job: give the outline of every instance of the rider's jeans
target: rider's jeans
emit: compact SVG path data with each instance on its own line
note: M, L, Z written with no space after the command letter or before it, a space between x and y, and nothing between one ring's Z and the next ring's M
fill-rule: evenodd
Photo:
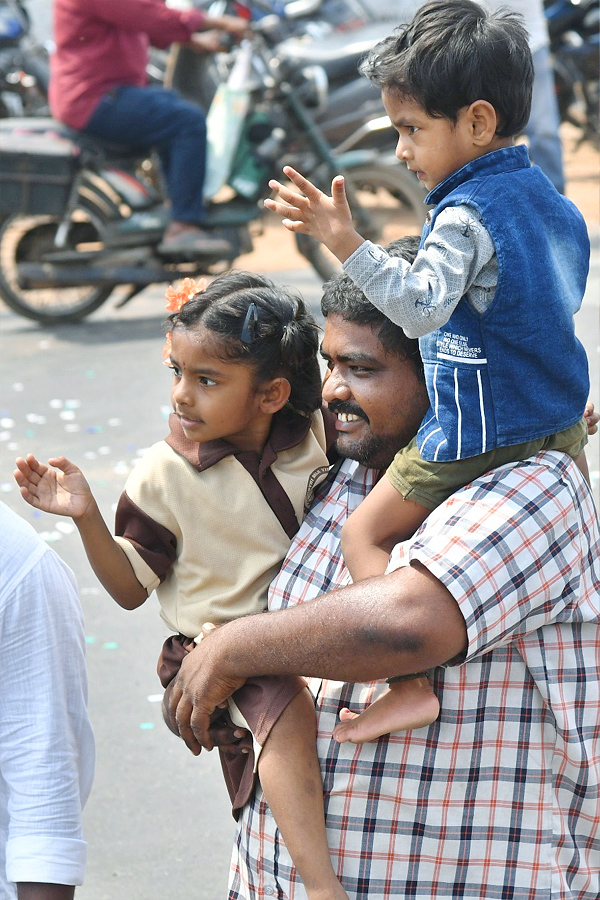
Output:
M101 99L84 131L108 140L136 146L152 146L158 150L169 197L172 205L172 220L200 224L204 214L202 195L205 173L206 149L206 128L204 112L196 106L180 98L173 92L157 86L140 87L127 85L112 90Z

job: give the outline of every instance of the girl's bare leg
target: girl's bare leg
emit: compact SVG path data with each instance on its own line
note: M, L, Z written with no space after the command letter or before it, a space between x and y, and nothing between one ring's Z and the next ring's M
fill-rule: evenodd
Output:
M265 797L310 900L348 900L348 896L339 881L332 866L325 827L322 778L316 751L316 725L314 704L308 690L304 690L295 696L276 722L261 752L258 765L258 774Z
M430 724L437 719L440 709L439 702L431 687L426 675L415 678L391 683L387 692L380 697L361 714L352 713L349 709L340 710L340 721L333 731L333 737L340 742L362 743L374 740L385 734L423 727Z

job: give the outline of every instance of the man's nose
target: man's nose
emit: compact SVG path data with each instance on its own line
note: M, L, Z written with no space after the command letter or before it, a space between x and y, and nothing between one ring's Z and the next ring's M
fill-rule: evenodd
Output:
M324 379L322 391L323 399L327 401L333 400L348 399L351 397L351 392L347 383L338 370L332 369L327 372Z

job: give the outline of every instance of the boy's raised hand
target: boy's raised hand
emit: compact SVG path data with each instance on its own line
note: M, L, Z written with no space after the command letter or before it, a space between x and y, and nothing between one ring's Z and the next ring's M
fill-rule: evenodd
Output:
M282 217L284 226L290 231L309 235L324 244L342 263L363 243L363 238L354 230L351 211L347 200L343 176L336 176L332 182L332 193L331 198L291 167L287 166L282 170L286 176L302 193L298 194L273 179L268 183L270 187L285 204L269 199L264 201L265 206Z
M89 486L81 471L72 463L64 457L51 458L46 465L41 463L32 453L25 458L17 458L14 476L23 497L30 505L46 512L67 516L77 519L82 517L96 505Z

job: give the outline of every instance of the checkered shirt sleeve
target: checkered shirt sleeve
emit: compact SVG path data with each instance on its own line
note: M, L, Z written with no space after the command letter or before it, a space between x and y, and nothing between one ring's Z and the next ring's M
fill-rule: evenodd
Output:
M468 647L466 661L433 671L433 684L443 711L433 726L388 736L366 745L336 744L330 735L343 705L359 711L385 688L380 684L317 683L318 750L322 765L329 841L333 861L351 900L438 900L597 900L600 895L600 549L598 522L590 494L574 464L561 454L551 453L494 471L459 492L431 515L417 536L395 549L390 568L419 560L443 582L459 604L467 625ZM306 895L259 789L239 821L231 869L229 900L305 900ZM352 464L345 462L332 489L332 508L324 496L310 525L302 527L273 589L272 606L290 605L313 597L310 568L319 547L327 546L316 580L329 586L345 574L336 543L323 536L340 529L343 500L368 487L361 469L354 484Z

